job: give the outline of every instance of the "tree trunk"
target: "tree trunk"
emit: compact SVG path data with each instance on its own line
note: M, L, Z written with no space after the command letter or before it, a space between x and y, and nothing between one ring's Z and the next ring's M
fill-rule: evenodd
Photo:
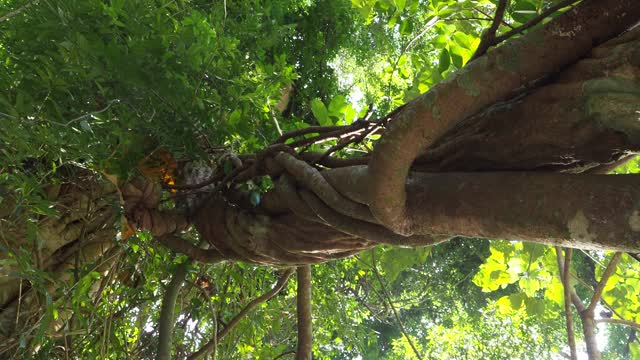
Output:
M32 327L34 318L45 310L45 304L41 301L43 293L50 293L53 302L59 294L59 284L71 282L73 278L72 274L77 265L81 266L96 262L96 271L101 272L109 268L118 249L114 249L116 235L118 231L117 222L118 218L116 206L119 202L115 186L91 172L80 168L67 167L58 170L63 180L58 184L47 186L45 190L49 200L54 201L58 215L54 216L29 219L9 213L2 214L5 221L0 222L0 231L3 235L4 245L11 249L19 249L12 254L0 252L0 260L8 260L10 265L0 267L0 340L8 342L16 341L15 334L20 334L26 337L34 330ZM18 257L31 262L36 270L47 271L53 273L53 278L60 283L55 284L48 282L41 284L27 276L22 274L23 280L8 274L22 270L14 260ZM71 315L68 311L60 311L57 321L51 322L51 327L55 329L68 320ZM37 225L32 234L29 229L34 221ZM98 290L96 285L91 291ZM31 284L39 284L36 288Z
M278 181L292 175L283 164L286 156L276 156L273 177L277 184L257 207L233 196L215 194L199 207L191 221L214 250L200 259L227 259L267 265L300 265L318 263L349 256L382 243L401 245L428 245L456 236L516 239L572 247L640 251L640 176L601 176L582 173L604 173L640 150L640 124L637 111L640 100L640 28L591 49L628 28L640 19L640 7L632 0L586 1L570 12L507 45L489 52L437 89L395 112L369 166L355 166L319 171L312 167L302 168L292 182ZM72 266L71 257L81 251L86 261L95 261L113 246L117 232L115 208L122 205L115 188L95 174L83 170L68 175L69 181L47 190L59 205L60 218L19 219L1 224L9 248L33 250L35 268L61 274ZM18 305L36 304L30 311L39 311L35 291L28 291L20 282L7 276L16 267L2 268L0 287L0 339L29 327L25 322L14 327ZM37 220L38 247L26 230L30 220ZM144 224L144 213L136 220Z

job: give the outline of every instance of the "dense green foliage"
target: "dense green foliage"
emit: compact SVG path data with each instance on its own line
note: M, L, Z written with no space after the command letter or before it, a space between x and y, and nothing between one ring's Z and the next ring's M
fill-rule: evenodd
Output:
M222 146L241 154L258 150L278 137L278 126L285 131L313 125L348 124L372 110L374 116L382 115L424 92L470 60L497 2L486 0L316 0L253 0L241 1L167 0L54 0L24 1L0 0L0 17L27 4L32 4L0 24L0 197L11 191L19 196L11 215L32 218L53 213L40 184L55 180L58 169L71 163L124 178L135 173L138 162L158 148L166 148L177 158L205 158ZM565 348L562 290L553 248L501 241L461 239L424 249L381 248L341 261L313 267L314 355L319 359L415 359L392 308L397 310L406 332L426 358L549 359ZM148 234L140 233L118 244L117 259L108 272L100 273L92 262L76 270L72 283L63 283L37 268L28 249L1 248L21 270L15 274L41 293L46 305L41 326L19 336L17 345L0 351L20 357L33 352L36 358L63 357L48 326L62 311L73 310L74 318L62 327L77 359L153 358L156 347L160 301L173 268L187 260L155 245ZM186 285L181 292L175 336L175 355L180 358L194 351L211 337L216 320L222 327L252 299L269 290L277 280L278 271L240 263L211 266L189 263ZM259 307L217 345L219 359L269 359L295 348L295 280L277 296ZM640 323L640 263L625 255L603 296L616 315ZM583 275L595 268L595 278L577 277L580 295L587 299L610 254L589 252L574 262L574 273ZM606 356L613 359L640 354L640 346L626 327L604 330L609 335ZM505 18L510 27L517 27L548 7L550 1L513 0ZM284 88L292 87L290 104L282 114L275 110ZM375 138L339 153L346 158L368 150ZM638 172L637 162L619 171ZM97 295L88 291L94 283L102 284ZM329 141L318 146L326 148L336 143Z

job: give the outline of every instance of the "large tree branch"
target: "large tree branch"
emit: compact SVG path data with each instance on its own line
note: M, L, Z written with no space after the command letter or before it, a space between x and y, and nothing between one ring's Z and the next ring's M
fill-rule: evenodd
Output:
M273 288L259 297L253 300L242 309L223 329L218 332L216 337L208 342L201 348L187 357L188 360L198 359L207 353L211 351L212 347L222 338L230 332L250 311L260 304L270 299L283 289L292 273L294 269L287 269L281 276Z
M298 283L297 292L297 319L298 339L296 355L296 360L311 360L312 356L312 324L311 301L312 296L311 285L311 265L305 265L297 268L297 279Z
M376 147L369 165L370 181L369 180L370 207L373 214L386 227L402 234L413 234L416 221L407 215L405 183L410 167L422 149L430 145L447 131L467 117L508 96L516 89L575 61L582 57L594 46L618 34L637 22L640 17L640 9L634 0L586 0L570 12L565 13L544 26L534 30L524 36L496 49L468 65L450 79L439 84L407 105L395 115L382 139Z

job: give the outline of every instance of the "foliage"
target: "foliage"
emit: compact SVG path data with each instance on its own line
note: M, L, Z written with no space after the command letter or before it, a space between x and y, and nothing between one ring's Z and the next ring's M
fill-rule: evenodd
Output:
M222 146L240 154L260 149L278 136L278 126L286 131L314 125L347 125L367 115L380 116L416 97L470 60L497 2L486 0L351 0L146 1L103 0L42 0L0 23L0 205L12 209L10 220L26 215L30 242L37 245L34 225L41 216L56 215L41 184L52 181L63 166L73 164L125 178L135 173L138 162L158 148L168 149L178 159L206 158ZM322 359L401 359L413 357L408 341L395 320L390 302L396 308L410 338L428 358L549 358L561 351L564 343L563 300L554 250L536 245L499 241L460 239L425 249L383 248L344 260L313 267L314 355ZM153 358L161 299L172 269L186 260L152 244L150 234L139 233L125 241L121 239L109 269L97 272L95 263L82 264L67 283L38 268L29 249L0 248L8 256L0 261L17 265L19 272L14 273L43 297L43 319L39 327L21 337L12 353L17 357L33 354L36 358L63 357L56 345L67 341L76 358ZM192 263L178 303L175 353L179 358L195 351L238 312L277 281L278 271L239 263L210 266ZM295 348L295 285L293 279L279 295L262 305L218 344L218 357L226 359L270 359ZM640 323L640 263L626 255L605 287L604 300L616 315ZM521 25L546 8L550 1L518 0L510 3L505 20L511 28ZM590 252L574 264L573 272L583 274L594 263L598 279L609 254ZM625 331L609 349L610 357L621 356L626 344L640 353L638 344ZM346 157L368 151L377 139L373 136L337 154ZM71 311L74 315L60 327L70 336L50 337L50 324ZM286 87L293 86L293 99L283 113L274 110ZM29 2L0 0L0 14L7 14ZM592 279L576 278L580 296L588 296ZM638 172L638 163L633 161L617 172ZM328 141L310 150L324 151L337 142ZM7 194L15 193L15 203L9 203Z

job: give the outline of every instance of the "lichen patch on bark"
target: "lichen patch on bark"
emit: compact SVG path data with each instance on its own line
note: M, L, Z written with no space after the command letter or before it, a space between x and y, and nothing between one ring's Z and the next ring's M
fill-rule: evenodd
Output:
M582 210L579 210L574 217L569 220L568 225L569 234L571 239L578 240L582 242L588 242L593 243L597 238L596 234L591 233L589 230L589 221Z
M629 217L629 221L628 222L630 227L632 231L636 232L640 232L640 211L635 209Z

